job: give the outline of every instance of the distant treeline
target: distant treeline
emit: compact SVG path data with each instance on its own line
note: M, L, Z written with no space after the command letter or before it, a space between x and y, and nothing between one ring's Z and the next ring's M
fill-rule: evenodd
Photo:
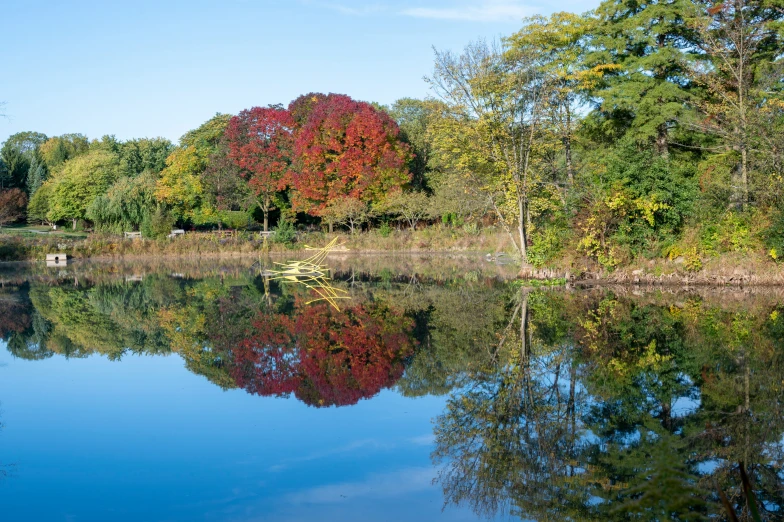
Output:
M492 224L505 230L522 258L539 267L569 256L587 257L608 269L645 257L681 258L688 270L700 270L704 258L726 252L761 252L776 260L784 251L784 214L780 211L784 186L784 105L782 65L784 4L781 0L716 2L695 0L654 1L606 0L594 11L581 15L566 13L525 19L521 30L495 44L473 42L460 54L437 51L430 83L434 97L423 100L404 98L387 107L335 94L306 94L285 106L253 107L235 116L219 114L183 137L177 146L162 138L119 142L110 136L91 142L78 133L51 138L38 133L20 133L9 138L2 147L0 221L91 223L97 231L141 230L148 237L162 236L174 225L203 227L346 226L353 232L368 224L389 232L392 221L414 228L422 223L471 228Z

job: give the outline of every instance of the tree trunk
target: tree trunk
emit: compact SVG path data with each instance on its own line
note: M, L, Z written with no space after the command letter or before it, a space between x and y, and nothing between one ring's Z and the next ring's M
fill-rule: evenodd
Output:
M259 204L264 216L263 223L263 231L266 232L268 231L268 219L270 207L270 199L269 195L265 195L263 201L260 201Z
M570 438L569 436L570 453L574 455L576 436L576 414L575 395L576 373L576 367L574 361L571 361L570 373L569 396L567 406L567 414L570 425ZM574 472L574 466L570 464L570 469L569 476L573 476Z
M329 232L330 234L333 233L333 223L330 221L328 225Z
M520 333L521 337L521 365L527 360L529 347L528 346L528 297L528 293L525 289L522 296L521 323Z
M78 219L74 218L72 220L72 230L74 230L75 232L77 225L77 220Z
M572 185L574 181L574 176L572 160L571 139L571 114L569 106L567 102L566 107L566 129L563 141L565 153L567 176L569 185Z
M748 157L746 144L744 142L741 146L741 163L740 167L741 197L741 205L744 209L749 202L748 171Z
M525 203L522 198L518 198L518 207L519 215L518 219L519 223L519 227L520 250L523 262L527 262L527 238L526 221L527 213L525 207Z
M668 144L668 136L666 123L662 123L657 129L656 146L657 153L662 157L667 158L669 153Z

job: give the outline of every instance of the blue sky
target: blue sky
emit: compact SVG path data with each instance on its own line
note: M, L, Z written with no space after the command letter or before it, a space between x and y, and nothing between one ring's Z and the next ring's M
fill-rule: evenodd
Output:
M5 4L0 57L0 100L8 117L0 120L0 142L18 131L33 130L52 135L78 131L92 138L111 133L121 139L161 136L174 140L218 112L235 113L248 106L284 103L307 92L341 92L358 99L388 103L402 97L425 97L429 92L422 78L432 70L432 48L459 50L472 39L505 36L519 28L521 17L561 10L581 13L596 6L596 0L566 0L558 3L541 0L427 0L416 1L302 0L77 1L42 1L12 0Z

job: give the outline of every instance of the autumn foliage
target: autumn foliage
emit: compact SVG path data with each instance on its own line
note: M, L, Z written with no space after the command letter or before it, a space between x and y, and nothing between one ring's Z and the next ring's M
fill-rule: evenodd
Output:
M399 131L397 124L385 113L365 102L356 101L345 95L331 94L307 94L290 103L289 110L296 124L294 147L295 158L291 181L294 208L316 215L332 200L342 197L347 197L369 202L380 199L387 190L409 183L411 176L406 166L411 154L409 146L398 139Z
M265 215L265 230L273 194L284 189L291 159L293 121L288 111L277 107L255 107L241 112L230 120L225 132L229 147L229 156L242 170Z
M27 204L27 198L24 192L16 188L5 190L0 190L0 226L20 220L25 214L25 208Z
M412 323L401 310L378 304L363 304L338 312L326 304L306 305L299 303L292 317L282 314L262 314L256 322L254 335L240 343L233 351L234 368L233 375L238 385L255 394L282 396L292 394L307 404L317 406L338 406L356 404L360 399L372 397L384 388L392 386L403 374L405 359L413 354Z

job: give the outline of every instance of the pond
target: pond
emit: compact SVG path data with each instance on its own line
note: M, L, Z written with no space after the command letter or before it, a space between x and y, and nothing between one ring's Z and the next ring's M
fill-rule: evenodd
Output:
M590 288L524 288L513 281L514 269L476 257L329 257L329 286L345 299L320 300L316 289L270 277L270 261L147 260L134 262L74 263L61 267L6 265L0 267L0 497L3 521L210 521L657 520L784 520L784 293L777 290Z

